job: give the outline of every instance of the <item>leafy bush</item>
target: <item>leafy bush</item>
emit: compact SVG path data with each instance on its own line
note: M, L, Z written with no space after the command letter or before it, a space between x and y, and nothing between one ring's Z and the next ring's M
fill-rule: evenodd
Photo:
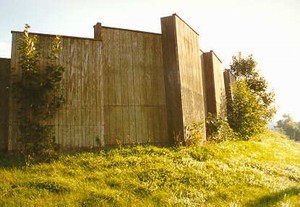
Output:
M231 128L227 120L227 119L222 116L216 116L210 113L208 113L208 116L206 120L206 129L207 141L214 142L219 142L231 140L236 140L237 138L235 135L234 131Z
M52 131L53 126L49 125L49 121L62 104L63 100L60 84L64 70L62 66L56 64L56 60L61 49L61 42L58 36L53 40L51 50L47 59L47 63L45 67L41 67L40 61L40 54L36 47L38 40L36 35L29 35L29 25L25 25L25 28L19 44L18 50L20 54L20 59L19 64L21 71L21 78L13 84L13 91L18 104L18 116L20 135L18 140L20 144L20 150L27 160L28 162L31 157L40 156L48 157L53 155L56 146L54 137Z
M188 146L198 146L202 144L204 140L205 140L203 135L204 133L204 124L201 122L195 122L190 125L185 127L185 144Z
M240 139L247 140L252 136L261 132L262 132L266 125L268 120L261 118L264 117L266 112L264 106L260 104L256 96L252 94L245 81L239 81L241 82L236 82L232 89L234 96L234 100L230 103L230 107L228 111L228 119L231 127L237 134Z
M284 133L292 139L298 141L300 141L300 122L295 122L291 116L287 114L284 114L282 119L278 121L277 120L277 125L275 127Z

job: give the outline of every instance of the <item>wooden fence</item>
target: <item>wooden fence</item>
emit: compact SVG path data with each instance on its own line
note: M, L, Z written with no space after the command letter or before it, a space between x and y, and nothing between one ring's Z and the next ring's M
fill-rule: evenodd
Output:
M68 37L62 37L62 50L58 62L65 67L62 83L64 92L65 102L50 124L54 125L56 141L63 148L82 148L123 144L136 144L140 143L165 144L169 142L167 133L166 112L161 43L160 34L155 34L103 27L101 33L101 41L93 39ZM13 150L19 133L17 129L18 125L16 114L16 104L11 96L10 100L9 149ZM22 33L13 32L12 61L12 82L20 77L20 71L18 63L19 52L17 46ZM38 48L41 53L41 66L46 65L46 58L51 47L51 42L55 36L51 35L36 34L39 41Z
M65 69L62 82L65 100L63 106L49 123L54 126L56 141L64 149L91 148L103 146L110 146L120 144L142 144L169 145L174 143L174 136L179 135L184 140L184 128L195 122L204 122L206 105L204 74L205 58L199 46L199 35L179 17L175 14L161 19L162 27L162 34L151 33L106 27L102 27L100 23L94 26L94 39L62 36L62 48L58 61ZM18 133L18 122L16 114L17 106L13 97L9 95L8 132L8 139L3 138L2 143L7 142L8 150L16 150ZM12 53L10 77L10 84L20 78L18 43L22 33L18 32L12 32ZM54 35L36 34L39 41L38 48L41 54L40 65L45 66ZM215 74L219 85L216 87L222 87L223 76L219 72ZM218 71L221 66L216 60ZM0 133L4 134L3 123ZM3 90L5 84L1 84L0 89ZM205 138L205 129L203 133Z

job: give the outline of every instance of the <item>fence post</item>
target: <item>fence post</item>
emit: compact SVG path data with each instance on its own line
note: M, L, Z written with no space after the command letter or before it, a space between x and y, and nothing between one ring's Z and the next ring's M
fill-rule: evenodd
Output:
M9 85L9 79L10 63L10 59L8 59L0 58L0 96L1 94L0 103L0 151L5 152L7 152L8 148L8 109Z

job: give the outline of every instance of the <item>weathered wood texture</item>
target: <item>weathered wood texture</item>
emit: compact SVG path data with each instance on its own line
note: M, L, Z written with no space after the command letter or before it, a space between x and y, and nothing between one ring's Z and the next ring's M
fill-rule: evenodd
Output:
M205 117L207 114L207 106L206 102L207 104L206 88L207 87L206 84L205 78L206 80L205 73L205 66L204 57L204 53L200 48L200 58L202 73L202 81L203 85L202 83L203 89L202 87L203 92L204 110Z
M65 101L62 107L50 123L54 126L56 141L60 144L62 148L70 148L93 147L98 145L96 138L101 141L103 120L102 94L103 90L101 88L103 75L101 71L102 65L101 61L102 43L92 39L61 37L63 50L60 54L58 62L65 67L62 83L64 93ZM16 144L16 140L18 136L18 126L16 114L16 105L14 99L10 97L9 135L9 150L15 149ZM20 77L20 70L18 62L19 53L17 49L18 41L22 34L20 33L13 33L12 56L12 72L11 80L12 82ZM38 48L41 54L40 66L45 66L47 60L46 58L49 53L51 47L51 43L55 36L38 34L39 43Z
M175 18L172 16L170 17L165 17L161 19L162 41L163 55L164 73L165 85L166 97L167 117L168 129L169 141L173 140L177 136L182 140L184 140L184 131L183 116L181 96L181 86L179 64L177 47L176 28Z
M226 69L223 74L224 80L225 89L226 93L226 99L230 101L234 100L233 99L233 95L231 89L231 88L233 85L236 79L234 75L227 69Z
M82 148L123 144L144 144L169 145L174 143L174 136L178 136L184 141L185 128L195 122L205 122L206 111L216 113L221 110L222 101L225 94L221 62L213 52L203 53L199 46L199 36L194 30L175 14L161 19L162 34L158 34L106 27L98 23L94 26L94 39L70 37L62 36L62 43L63 49L57 62L65 67L62 83L64 92L65 102L54 118L48 123L54 125L56 141L63 148ZM12 150L16 148L18 133L18 123L16 113L17 105L11 95L9 99L8 128L8 149ZM19 65L18 40L23 33L13 32L12 37L12 55L10 77L10 84L19 79L21 74ZM41 57L40 62L41 66L45 66L47 62L47 56L51 47L51 43L55 36L38 34ZM205 138L205 128L202 134Z
M10 59L6 59L0 58L0 151L7 151L8 141L8 110L9 84L9 79L10 63Z
M106 145L114 145L118 142L125 144L138 144L147 143L164 145L168 143L166 113L166 109L164 85L162 55L161 40L161 36L156 34L126 30L104 27L101 28L101 39L103 43L103 50L104 86L104 104L105 124L104 137Z
M217 114L216 104L215 87L214 79L213 66L213 62L212 57L213 59L212 53L208 52L203 54L204 64L205 83L206 105L206 112L208 113Z
M179 136L184 140L184 127L188 126L194 122L205 122L205 117L204 98L202 66L201 62L199 42L199 36L194 30L176 15L161 18L162 34L162 39L165 76L166 94L168 117L168 123L170 140L175 136ZM205 138L205 128L203 131L203 135Z
M226 95L224 82L223 69L222 63L215 53L213 51L213 63L214 69L213 67L214 73L215 91L217 114L218 115L225 116L226 110Z
M180 71L181 93L183 116L183 120L184 126L188 126L194 122L205 122L204 94L203 85L203 73L200 56L199 35L187 24L181 19L176 15L174 16L176 23L176 30L178 50L179 67Z
M207 112L211 113L215 115L225 115L226 99L224 80L222 64L218 57L217 57L213 51L208 52L203 54L204 58L205 72L205 78L206 100L206 104Z
M84 38L62 37L62 50L58 62L65 67L62 83L64 92L65 102L54 118L49 124L54 124L56 141L63 148L75 148L105 146L120 144L143 144L148 143L165 145L169 143L167 132L166 111L161 42L160 34L156 34L102 27L98 24L97 37L100 41ZM9 149L14 150L19 132L16 113L16 105L14 99L10 98L9 138L10 142ZM20 72L17 47L21 33L13 32L12 82L20 78ZM38 34L39 43L38 47L41 53L41 66L46 65L47 57L54 36Z

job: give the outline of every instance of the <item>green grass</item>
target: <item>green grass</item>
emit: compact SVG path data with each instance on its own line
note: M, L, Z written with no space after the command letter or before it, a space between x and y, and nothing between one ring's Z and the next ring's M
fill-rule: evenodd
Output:
M2 158L0 166L0 206L233 206L300 206L300 145L275 132L267 132L248 141L227 142L206 145L195 148L182 147L178 148L161 148L150 146L145 147L141 146L103 151L96 153L79 153L75 155L62 155L49 163L34 164L28 167L22 166L19 160L9 160Z

